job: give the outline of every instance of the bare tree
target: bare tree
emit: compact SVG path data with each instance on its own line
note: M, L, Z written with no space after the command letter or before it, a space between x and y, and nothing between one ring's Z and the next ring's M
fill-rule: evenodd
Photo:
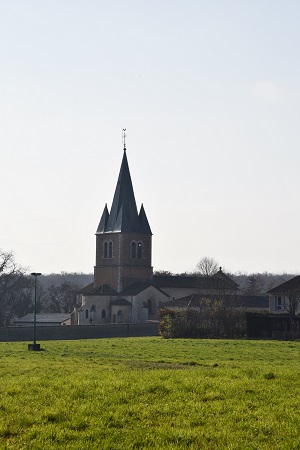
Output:
M299 331L300 333L299 326L299 322L297 319L297 311L299 310L300 302L300 285L298 288L296 287L291 288L287 289L284 293L284 307L285 311L289 314L290 320L290 330L291 334L295 337L299 337Z
M60 286L51 285L45 290L43 294L43 310L47 312L54 313L70 313L73 309L76 302L76 294L79 290L80 286L74 283L68 282L63 282Z
M173 274L173 273L167 270L156 270L153 275L156 276L172 276Z
M285 296L286 296L288 300L284 305L286 310L291 317L295 317L300 305L300 289L293 289L286 291Z
M204 257L199 260L199 261L196 266L195 273L200 275L207 276L211 276L217 273L218 271L219 265L217 261L214 258L210 257Z
M13 252L6 252L0 249L0 326L5 326L9 325L14 317L18 317L24 315L30 311L32 303L31 288L32 280L26 276L26 270L20 267L15 261Z

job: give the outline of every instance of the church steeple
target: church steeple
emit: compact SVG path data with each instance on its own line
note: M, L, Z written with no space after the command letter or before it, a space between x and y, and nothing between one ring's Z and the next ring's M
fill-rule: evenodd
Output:
M123 157L111 208L110 213L106 204L96 232L97 245L96 252L96 263L95 270L94 285L108 284L114 289L118 291L127 286L137 281L147 281L152 277L151 254L151 241L152 233L143 205L138 213L126 152L126 148L124 144Z
M116 187L110 212L105 208L96 233L118 232L131 233L138 233L146 231L151 234L151 230L143 208L140 213L140 218L138 213L130 173L126 153L126 149L124 148L123 158Z

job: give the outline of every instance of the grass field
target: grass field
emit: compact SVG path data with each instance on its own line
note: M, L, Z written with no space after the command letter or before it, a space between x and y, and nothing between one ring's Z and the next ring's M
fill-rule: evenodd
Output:
M0 343L0 449L123 449L300 449L300 342L213 340L165 340L158 338L135 338L70 341L50 341L41 343L42 352L28 352L26 343Z

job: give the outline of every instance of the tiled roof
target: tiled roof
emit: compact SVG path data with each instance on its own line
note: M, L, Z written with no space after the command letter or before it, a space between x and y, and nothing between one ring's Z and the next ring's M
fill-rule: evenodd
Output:
M300 292L300 275L297 276L271 289L266 293L269 294L282 294L286 293L290 291L294 291L299 290Z

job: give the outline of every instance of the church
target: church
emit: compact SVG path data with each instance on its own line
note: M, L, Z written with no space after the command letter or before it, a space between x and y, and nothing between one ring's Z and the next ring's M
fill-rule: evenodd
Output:
M125 144L122 161L110 212L105 204L96 233L96 260L94 268L94 281L82 289L78 296L78 300L72 319L72 324L85 325L91 324L98 325L112 323L143 323L153 320L158 320L158 312L160 307L176 299L197 293L208 294L218 290L234 292L237 288L236 284L220 270L214 277L153 276L152 257L152 232L142 203L138 213L127 157Z

